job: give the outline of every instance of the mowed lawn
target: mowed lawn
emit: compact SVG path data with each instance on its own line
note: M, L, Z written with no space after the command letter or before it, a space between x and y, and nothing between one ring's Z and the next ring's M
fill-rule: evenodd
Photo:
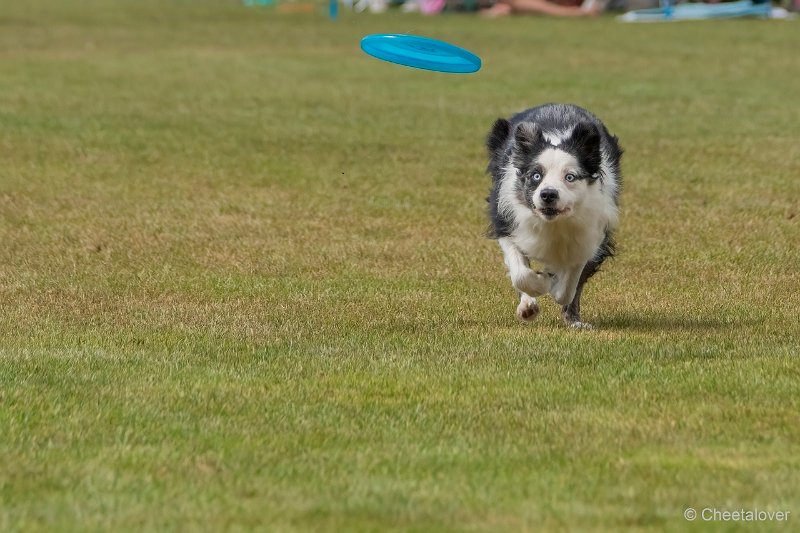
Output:
M157 530L400 531L685 530L684 508L790 510L787 522L691 523L691 530L800 528L800 104L800 27L797 22L742 20L683 24L623 25L610 18L571 21L530 18L484 20L474 16L362 15L284 15L227 1L41 0L0 4L0 531ZM494 119L549 100L577 103L600 115L626 148L619 252L584 292L584 318L597 328L584 332L566 330L551 299L542 299L542 314L534 325L514 319L515 299L496 243L486 239L484 136ZM357 44L364 34L401 31L441 38L474 50L485 63L475 76L450 76L393 66L362 55Z

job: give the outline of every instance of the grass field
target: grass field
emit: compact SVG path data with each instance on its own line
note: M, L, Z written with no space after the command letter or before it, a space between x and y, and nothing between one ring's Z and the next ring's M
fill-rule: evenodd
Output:
M787 522L693 523L691 529L796 530L800 525L800 215L800 25L750 20L687 24L622 25L612 20L480 19L472 16L348 15L333 23L322 14L282 16L269 9L246 9L231 1L37 1L0 4L0 530L295 530L354 531L685 530L684 508L790 510ZM569 101L592 109L619 136L626 151L620 251L584 293L584 317L597 329L582 333L563 328L554 302L544 299L539 322L525 326L514 319L515 299L496 243L484 238L486 178L483 138L494 118L546 101ZM475 76L450 76L390 66L359 51L360 36L380 32L411 32L449 40L481 54L485 67Z

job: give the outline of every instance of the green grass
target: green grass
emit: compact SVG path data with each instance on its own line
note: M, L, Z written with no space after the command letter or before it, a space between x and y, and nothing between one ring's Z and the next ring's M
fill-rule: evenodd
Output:
M694 523L692 529L796 529L800 515L800 295L800 181L798 24L744 20L694 24L622 25L612 20L480 19L472 16L348 15L333 24L324 15L284 16L226 1L4 1L0 21L0 530L331 530L465 531L685 529L684 508L791 510L786 523ZM484 135L495 118L546 101L575 102L601 116L626 147L620 253L586 289L583 316L598 329L582 333L565 329L548 299L536 324L520 325L512 315L516 303L496 244L484 238ZM359 37L375 32L411 32L445 39L475 50L485 62L476 76L449 76L386 65L359 52Z

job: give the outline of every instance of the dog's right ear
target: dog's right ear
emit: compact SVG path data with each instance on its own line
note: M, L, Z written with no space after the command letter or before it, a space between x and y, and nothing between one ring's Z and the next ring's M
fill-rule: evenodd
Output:
M507 119L499 118L494 124L487 138L486 143L490 156L492 156L503 148L511 132L511 125Z
M536 124L528 122L522 122L515 129L514 134L515 142L522 152L527 153L531 153L537 145L543 142L543 135L541 130Z

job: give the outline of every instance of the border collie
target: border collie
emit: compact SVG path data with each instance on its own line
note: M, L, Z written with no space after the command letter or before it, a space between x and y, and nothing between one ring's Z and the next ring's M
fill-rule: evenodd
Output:
M532 321L540 313L536 297L549 293L562 307L562 318L569 327L592 328L580 318L580 298L584 284L614 252L613 232L618 222L618 197L621 185L620 162L622 151L615 136L611 135L603 123L591 113L575 105L547 104L526 110L508 119L499 118L494 124L487 138L489 157L488 171L493 181L489 197L490 237L498 240L513 286L521 296L515 315L523 321ZM543 265L538 272L530 268L531 260Z

